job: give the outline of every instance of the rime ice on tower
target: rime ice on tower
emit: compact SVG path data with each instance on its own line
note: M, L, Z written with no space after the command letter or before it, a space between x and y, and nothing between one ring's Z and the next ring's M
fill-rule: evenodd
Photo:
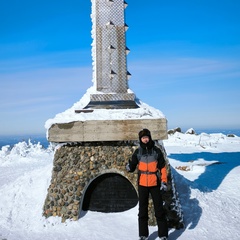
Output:
M127 63L126 56L129 52L129 50L126 46L126 41L125 32L127 31L128 27L124 20L124 13L127 3L122 0L92 0L92 34L93 42L92 46L93 68L93 81L96 87L98 93L90 95L90 102L86 108L105 108L110 109L123 108L138 108L138 106L135 102L135 93L128 93L128 79L130 78L130 74L127 70Z

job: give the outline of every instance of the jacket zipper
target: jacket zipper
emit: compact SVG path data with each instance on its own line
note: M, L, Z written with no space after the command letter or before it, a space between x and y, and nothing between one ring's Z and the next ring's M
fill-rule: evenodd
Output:
M149 165L148 159L149 153L148 152L148 148L146 148L147 156L147 173L148 171L148 163ZM145 175L147 175L146 180L147 180L147 184L146 184L148 188L148 183L149 179L147 178L149 178L148 174Z

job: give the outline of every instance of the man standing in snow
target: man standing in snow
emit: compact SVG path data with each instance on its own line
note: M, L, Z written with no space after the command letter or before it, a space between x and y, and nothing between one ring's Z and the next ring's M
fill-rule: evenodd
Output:
M151 133L148 129L144 129L139 132L139 137L140 145L138 149L136 149L132 156L132 158L127 165L126 168L128 172L134 172L137 166L139 174L138 181L139 205L138 224L139 222L139 240L147 240L149 235L148 224L148 206L149 194L151 194L154 206L155 214L157 220L158 230L158 235L160 240L167 240L168 234L168 229L167 222L164 211L161 190L166 191L167 187L167 172L165 164L165 160L162 152L155 144L151 137Z

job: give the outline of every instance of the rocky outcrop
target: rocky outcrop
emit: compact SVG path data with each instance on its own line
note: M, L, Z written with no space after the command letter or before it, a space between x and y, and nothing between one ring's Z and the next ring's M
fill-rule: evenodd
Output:
M177 132L180 132L181 134L182 131L180 127L176 127L178 128L170 129L168 130L168 134L171 135L172 135Z
M186 134L196 135L196 133L194 129L192 128L188 129L185 133Z
M236 137L236 135L234 134L227 134L227 137Z

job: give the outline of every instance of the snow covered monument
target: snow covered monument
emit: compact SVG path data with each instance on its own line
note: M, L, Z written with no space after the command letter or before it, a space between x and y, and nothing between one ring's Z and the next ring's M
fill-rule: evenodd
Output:
M127 3L123 0L92 0L92 29L93 85L80 100L69 109L62 113L58 114L54 118L47 121L45 126L48 131L48 138L49 142L62 143L55 152L53 166L52 177L43 209L43 215L47 217L52 216L60 216L63 222L67 219L77 220L82 216L81 212L88 210L106 212L121 212L135 207L138 203L137 184L138 173L132 174L125 171L126 164L138 145L138 133L142 128L147 128L152 132L152 137L163 151L166 156L161 140L167 139L167 121L165 117L160 111L141 102L128 87L128 81L130 74L127 70L127 64L126 57L129 51L126 45L125 33L128 27L125 22L125 10ZM169 227L181 228L183 224L182 214L171 172L169 166L168 178L171 187L165 197L165 205L168 217ZM152 202L150 200L149 209L150 215L149 222L150 226L156 224Z

